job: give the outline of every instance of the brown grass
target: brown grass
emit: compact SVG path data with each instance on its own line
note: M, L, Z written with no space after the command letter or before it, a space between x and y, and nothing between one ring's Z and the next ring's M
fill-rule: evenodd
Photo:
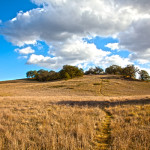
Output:
M77 78L65 81L47 82L42 83L40 82L24 80L9 81L5 82L0 82L0 149L6 149L18 150L29 149L72 150L77 150L84 149L82 150L95 149L113 149L117 150L124 149L139 149L150 150L150 127L149 129L150 123L150 82L145 82L122 80L119 76L95 75L93 76L85 76L82 78Z
M27 149L55 149L60 150L60 149L64 150L71 149L92 149L94 142L94 138L96 134L95 124L101 123L105 116L104 112L98 108L93 108L74 106L75 107L65 106L61 106L54 104L52 104L48 101L43 101L39 99L38 101L25 99L19 101L12 98L11 102L9 98L4 98L0 100L1 105L0 108L0 149L22 149L20 150Z
M119 106L111 108L108 109L110 110L113 115L114 119L112 119L111 130L112 128L112 144L111 149L116 150L149 150L150 148L150 105L133 105L135 106L130 105L128 106Z
M65 81L47 82L38 82L34 81L22 80L0 82L0 96L65 96L115 96L124 96L145 95L149 95L150 93L150 82L146 82L134 81L124 80L118 77L106 75L92 75L94 76L88 75L90 76L85 76L82 78L77 78Z

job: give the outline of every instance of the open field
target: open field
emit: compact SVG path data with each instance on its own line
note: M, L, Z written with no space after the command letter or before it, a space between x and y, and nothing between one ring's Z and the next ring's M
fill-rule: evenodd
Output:
M121 79L117 76L97 75L95 76L85 76L82 78L77 78L65 81L47 82L42 83L40 82L25 80L18 80L14 81L0 82L0 149L8 150L10 149L15 150L38 149L67 150L79 150L112 149L116 150L125 149L133 149L150 150L150 136L149 138L150 130L150 82L130 81Z

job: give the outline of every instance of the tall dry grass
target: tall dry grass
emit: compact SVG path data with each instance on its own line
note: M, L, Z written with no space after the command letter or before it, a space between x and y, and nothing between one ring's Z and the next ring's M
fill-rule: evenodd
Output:
M18 149L19 150L34 149L39 150L37 149L60 150L71 150L82 149L84 150L89 149L93 149L93 144L96 133L95 125L98 123L100 124L103 121L105 114L103 111L98 108L89 108L85 106L84 107L74 106L75 107L67 106L59 106L48 102L32 100L25 99L21 101L11 100L4 97L0 102L1 103L0 110L0 149L10 150L14 150Z
M127 150L133 149L137 150L141 149L148 150L150 149L150 136L149 138L150 130L150 106L147 100L150 99L150 82L129 81L121 79L115 76L101 76L97 75L95 76L85 76L82 78L78 78L66 81L46 82L42 83L38 82L33 82L25 80L21 80L8 82L0 82L0 149L9 150L43 149L58 150L76 150L103 149L107 149L111 145L110 149L118 150L122 149ZM136 100L141 99L140 105L136 105ZM147 105L142 104L144 100L147 104ZM75 103L74 107L69 105ZM108 109L104 107L108 105Z
M114 119L112 119L111 126L111 132L112 144L111 149L116 150L150 150L150 106L149 104L147 105L134 105L120 106L109 108L109 110L113 115Z

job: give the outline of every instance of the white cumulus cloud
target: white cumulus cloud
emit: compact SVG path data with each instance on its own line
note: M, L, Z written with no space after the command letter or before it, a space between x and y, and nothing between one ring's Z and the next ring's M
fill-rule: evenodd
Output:
M86 64L92 63L99 64L100 61L106 56L110 54L110 52L107 52L100 49L97 49L95 45L94 44L90 44L81 40L78 40L74 41L70 40L65 43L56 46L54 51L51 51L51 49L49 53L54 56L52 57L45 57L41 55L38 55L32 54L29 59L27 63L30 64L37 64L37 65L49 68L57 69L67 64L73 65Z
M33 0L31 1L41 7L30 10L26 12L19 11L16 17L4 23L0 27L0 34L4 35L7 40L20 47L29 45L31 44L36 45L38 41L44 41L48 45L50 49L49 54L53 56L53 57L33 54L29 57L28 64L35 64L46 67L51 68L57 68L61 65L66 64L81 65L81 63L85 63L82 65L93 63L96 65L102 61L107 64L119 64L119 60L122 66L123 65L128 63L132 60L137 60L142 63L149 63L150 61L149 57L150 53L150 41L149 43L150 31L149 29L150 25L150 11L149 7L150 1L148 0L93 0L95 1L89 0ZM109 53L102 50L97 49L95 45L86 43L81 40L84 38L99 36L112 37L116 36L119 40L119 46L118 48L118 43L110 43L105 46L114 50L120 48L128 50L132 53L129 58L122 58L118 55L109 56ZM25 49L21 49L15 50L22 54L30 54L35 52L29 46Z
M72 1L68 0L34 0L35 3L41 4L45 3L48 5L43 5L43 8L33 9L24 13L24 12L20 11L15 18L5 23L5 25L1 30L0 28L0 33L4 35L10 41L16 45L21 46L25 44L34 44L38 40L43 40L48 43L57 42L55 41L62 42L71 38L75 35L82 37L86 37L89 35L95 36L96 35L101 35L106 36L110 35L115 34L126 29L131 23L134 18L132 10L129 10L125 8L117 8L111 1L99 0L95 0L93 1L89 0L85 1L73 0Z
M19 49L15 49L15 52L19 52L17 53L22 54L26 55L31 54L35 52L36 51L31 48L32 47L27 47L25 48Z
M122 67L124 67L128 65L129 64L134 64L128 59L130 58L122 58L121 56L117 55L113 55L105 57L101 63L104 68L105 68L111 65L118 65Z
M111 49L112 50L118 50L119 48L118 43L109 43L106 45L104 46L107 47Z

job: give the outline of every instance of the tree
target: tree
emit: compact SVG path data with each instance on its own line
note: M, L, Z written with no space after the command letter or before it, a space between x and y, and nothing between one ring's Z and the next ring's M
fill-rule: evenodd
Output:
M134 78L136 77L136 73L140 70L133 65L128 65L124 68L123 69L123 74L125 77Z
M29 71L26 73L26 77L29 78L35 78L35 77L37 73L37 71L33 70L35 71Z
M108 74L121 75L122 74L122 70L124 70L120 67L122 66L115 65L111 65L111 66L105 69L105 72Z
M103 69L97 66L98 67L92 68L88 68L90 69L85 72L86 75L91 74L97 74L97 75L102 73L103 71Z
M90 67L92 68L88 68L90 69L86 71L85 74L86 75L90 74L94 74L94 68Z
M150 77L147 71L143 70L142 69L139 73L140 77L141 80L146 81L150 80Z
M27 78L30 78L31 77L39 81L49 81L61 79L68 79L80 76L83 76L84 72L83 74L83 69L79 69L79 68L75 66L66 65L62 67L64 68L62 69L58 72L56 72L52 70L48 72L47 70L43 70L43 69L36 71L28 71L26 74Z
M64 78L65 79L67 80L71 78L69 74L66 72L65 71Z
M103 71L103 69L97 66L96 68L95 66L94 73L97 74L101 74Z
M69 78L73 78L79 76L83 76L84 72L83 74L83 69L80 69L77 67L76 66L64 65L62 70L60 70L59 74L60 72L60 78L63 78L61 79L66 78L66 73L69 73L67 74L71 77Z
M41 69L42 70L37 71L36 78L36 80L41 81L48 81L49 72L45 70Z
M48 77L48 81L56 80L60 79L60 74L57 72L50 70L52 71L49 71Z

